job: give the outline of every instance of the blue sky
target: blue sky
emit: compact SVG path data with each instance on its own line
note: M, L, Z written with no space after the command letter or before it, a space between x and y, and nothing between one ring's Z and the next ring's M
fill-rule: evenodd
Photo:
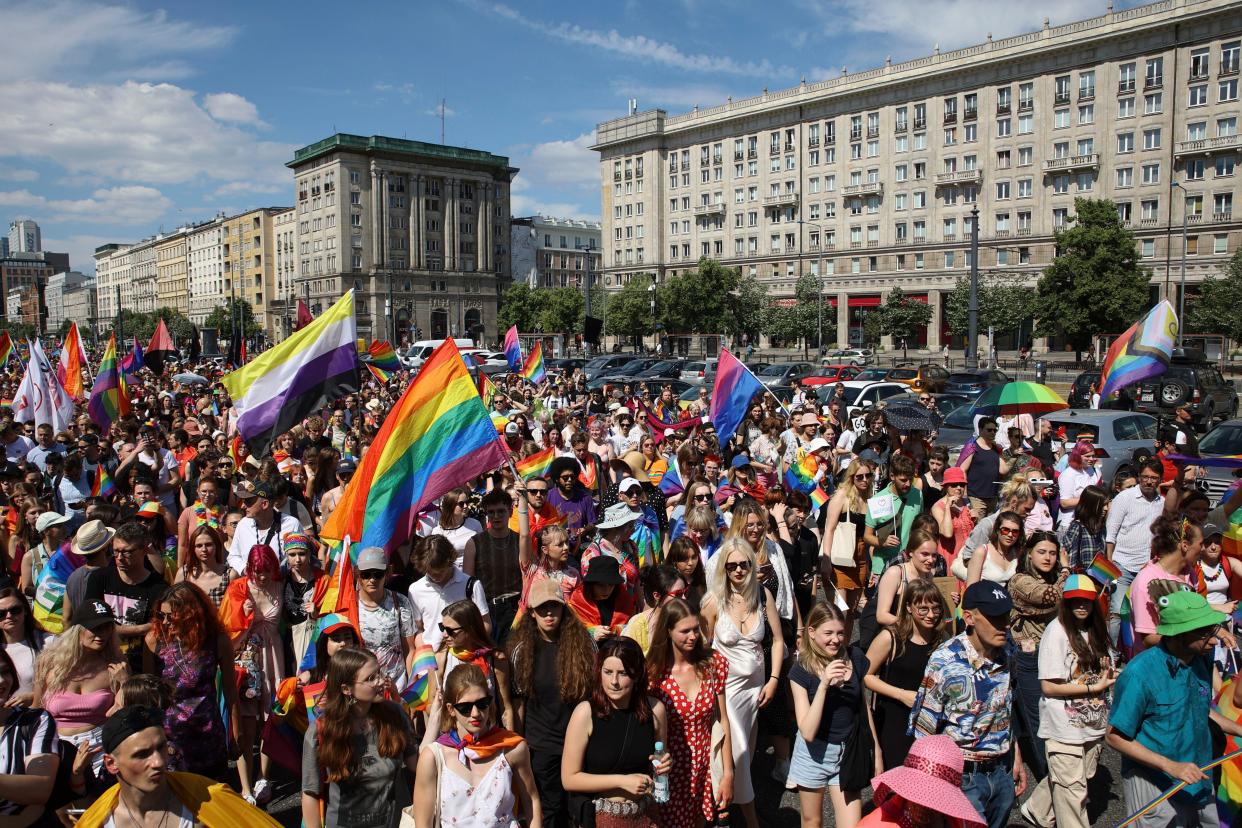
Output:
M588 150L595 123L624 114L628 98L675 112L828 77L928 53L1038 28L1046 15L1054 25L1103 13L1106 3L1053 0L1038 4L1008 0L800 0L760 4L742 0L634 0L604 4L478 0L307 2L118 3L83 0L0 1L5 45L0 61L0 218L31 217L41 224L46 249L70 252L75 268L91 272L90 253L99 243L134 240L188 221L262 205L291 204L293 175L284 165L294 149L339 131L439 141L441 97L447 101L446 142L507 155L522 171L514 185L514 212L597 218L600 209L597 156Z

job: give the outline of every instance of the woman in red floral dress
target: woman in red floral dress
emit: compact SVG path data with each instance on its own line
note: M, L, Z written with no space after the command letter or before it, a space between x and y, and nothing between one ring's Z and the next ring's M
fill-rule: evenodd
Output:
M649 678L653 695L664 703L668 716L667 732L672 761L670 777L670 801L661 808L661 824L673 828L696 828L714 820L718 812L727 810L732 799L733 767L725 694L728 661L706 645L696 615L683 599L674 599L663 607L653 637L648 660ZM717 755L722 769L717 785L713 785L711 769L713 755ZM723 739L714 751L711 743L713 724L719 721Z

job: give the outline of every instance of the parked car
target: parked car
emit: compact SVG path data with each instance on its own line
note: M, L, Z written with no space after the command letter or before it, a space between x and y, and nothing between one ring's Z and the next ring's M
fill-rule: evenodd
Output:
M1133 410L1161 417L1172 417L1177 407L1186 402L1190 402L1192 419L1200 430L1207 430L1216 419L1226 420L1237 417L1239 408L1238 395L1233 382L1225 380L1218 369L1203 358L1202 352L1188 349L1175 349L1169 367L1158 377L1129 386L1123 391L1133 402Z
M1066 399L1071 409L1085 409L1091 407L1091 399L1093 395L1093 390L1098 383L1101 375L1099 371L1092 370L1080 373L1074 379Z
M888 381L900 382L907 385L916 393L927 392L942 392L949 377L949 372L941 366L929 363L919 365L899 365L890 370L887 377Z
M814 369L813 364L804 362L774 363L756 372L756 376L764 385L769 387L786 386L790 384L791 380Z
M687 362L683 365L680 377L681 379L694 385L711 385L714 380L714 376L718 359L713 358L702 361Z
M901 383L887 382L871 382L852 380L843 382L846 417L852 418L861 415L867 410L876 406L879 402L911 393L909 387ZM832 397L835 392L835 386L821 386L817 392L822 404L826 404Z
M584 369L587 379L591 380L603 373L612 371L633 360L632 356L628 355L597 356L585 364Z
M870 368L865 368L855 375L852 381L863 382L876 382L887 381L892 368L874 367Z
M1242 455L1242 419L1235 418L1224 421L1208 432L1199 442L1199 454L1204 457ZM1211 498L1213 506L1217 504L1236 480L1233 469L1206 467L1206 477L1200 478L1199 483Z
M645 378L659 378L680 379L681 372L685 363L681 360L677 359L661 360L636 374Z
M991 369L978 369L980 370L953 372L948 376L943 388L944 392L962 395L972 399L976 398L988 387L1005 384L1013 380L1002 371Z
M964 406L969 406L971 400L961 395L940 393L932 395L935 403L936 409L941 417L946 417L954 411Z
M800 377L800 382L804 387L811 388L822 385L830 385L840 382L855 379L859 372L858 367L847 365L827 365L815 369L810 373Z
M825 364L832 364L843 363L858 366L867 365L871 360L874 354L870 349L860 348L849 348L835 350L827 353L821 361Z
M549 359L546 363L548 369L560 371L564 373L567 377L573 374L576 369L584 369L588 360L578 358Z

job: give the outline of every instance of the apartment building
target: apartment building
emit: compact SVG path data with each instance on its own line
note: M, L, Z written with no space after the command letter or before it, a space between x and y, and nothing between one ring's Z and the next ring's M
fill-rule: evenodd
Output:
M182 228L169 236L163 238L155 245L156 267L156 289L155 308L169 308L185 314L188 310L188 265L187 242L189 228Z
M296 322L297 288L296 284L297 250L297 212L292 206L273 215L274 247L274 288L268 304L271 314L275 317L274 328L275 339L280 340L290 335Z
M262 207L225 219L221 221L223 273L224 279L222 300L232 297L249 301L256 322L269 339L275 337L277 318L271 314L268 304L275 290L275 240L274 217L291 208L277 207Z
M296 190L297 296L306 298L313 314L321 313L348 290L354 288L359 337L395 340L457 336L494 340L500 281L509 275L510 184L517 171L506 158L483 151L379 136L337 134L297 150L288 165L293 170Z
M818 275L842 346L861 342L864 317L895 287L931 305L935 314L921 343L936 350L945 338L941 298L969 273L972 210L979 210L980 271L1032 285L1055 254L1054 231L1071 218L1075 196L1111 199L1134 232L1154 293L1176 300L1185 219L1188 284L1217 273L1242 236L1232 205L1238 197L1238 93L1242 3L1226 0L1162 0L1156 3L1055 27L911 60L677 115L657 109L598 124L596 148L601 158L605 288L616 289L637 274L661 280L693 268L704 255L759 277L776 296L790 297L800 275Z
M187 302L187 315L194 324L202 326L213 310L225 302L224 281L223 233L222 222L224 217L221 213L212 220L198 225L188 231L186 241L188 297Z
M64 319L76 321L80 327L88 327L98 334L98 320L96 279L88 277L78 283L66 287L62 293L60 301ZM48 332L54 332L59 329L59 322L54 327L51 322L50 289L48 295L49 304L47 328Z
M91 326L94 316L94 298L89 299L89 304L92 308L89 314L80 312L88 302L77 295L88 288L93 295L95 280L77 271L61 271L48 277L45 286L46 330L51 333L57 332L65 320L75 321L81 326Z
M514 282L524 282L532 288L547 287L570 287L581 288L589 282L598 286L602 263L601 222L549 217L536 215L527 217L514 218L511 223L512 278Z

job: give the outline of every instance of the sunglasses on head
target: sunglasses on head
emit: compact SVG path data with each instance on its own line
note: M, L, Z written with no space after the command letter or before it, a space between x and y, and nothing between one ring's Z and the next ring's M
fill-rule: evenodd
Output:
M480 714L486 713L490 709L493 699L488 695L474 701L453 703L451 706L459 716L468 717L477 709Z

